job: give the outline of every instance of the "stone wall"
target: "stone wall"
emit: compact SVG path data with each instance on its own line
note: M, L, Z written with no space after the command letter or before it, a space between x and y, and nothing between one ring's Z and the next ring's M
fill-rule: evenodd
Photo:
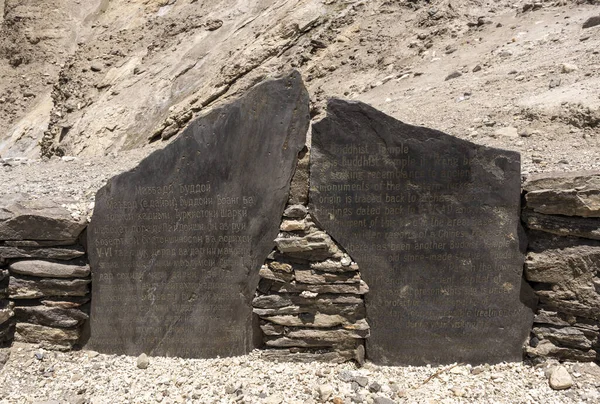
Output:
M364 294L368 292L368 287L361 278L358 266L339 245L312 220L304 205L291 205L286 208L278 237L275 241L276 246L259 272L261 279L259 283L257 295L253 301L254 312L260 317L260 324L268 356L304 361L321 360L332 362L343 362L354 359L361 363L364 359L364 339L369 337L369 326L367 322Z
M525 276L535 289L539 302L529 345L526 349L527 355L534 358L545 357L583 361L600 361L600 172L577 172L561 174L556 173L532 176L524 184L524 208L522 218L529 235L529 249L525 264Z
M253 305L263 333L263 342L269 356L300 360L321 360L338 362L355 359L363 360L365 339L369 337L368 310L363 300L369 288L361 279L358 265L312 218L307 209L306 178L298 181L298 176L307 174L303 158L292 184L292 195L283 217L274 249L260 269L261 280ZM540 299L526 355L532 358L552 357L566 360L599 361L600 355L600 172L534 175L523 184L523 206L522 219L528 233L529 245L524 274ZM19 195L0 202L0 343L7 345L12 340L39 343L48 348L69 349L80 341L82 326L88 317L90 297L90 269L87 263L82 233L87 225L62 207L60 201L34 201Z
M71 215L58 201L28 200L25 196L17 195L0 203L0 276L2 284L0 291L0 340L5 341L14 336L15 341L38 343L49 349L70 349L79 342L83 324L88 318L90 294L90 271L80 236L86 225L84 221Z

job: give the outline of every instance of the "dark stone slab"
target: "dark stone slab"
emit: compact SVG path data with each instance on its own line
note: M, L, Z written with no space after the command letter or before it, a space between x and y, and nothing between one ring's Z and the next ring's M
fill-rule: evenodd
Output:
M313 126L311 169L310 209L314 219L348 252L361 268L361 276L370 288L366 302L371 334L366 347L367 357L377 364L394 365L416 365L460 362L479 363L521 360L523 344L532 325L534 295L522 281L523 255L520 248L520 157L518 153L475 145L434 130L404 124L362 103L331 100L328 105L328 116Z
M91 333L88 347L103 352L136 355L140 354L191 357L207 357L239 355L253 350L252 300L258 281L258 270L272 249L286 201L298 154L304 145L309 122L308 95L297 72L284 78L259 84L242 98L195 121L171 144L142 161L136 169L113 178L97 194L94 214L88 230L89 255L94 288L90 321Z
M74 220L69 211L61 206L64 202L56 200L28 200L26 196L18 194L2 199L0 206L0 240L50 240L59 241L76 239L86 226L85 219Z

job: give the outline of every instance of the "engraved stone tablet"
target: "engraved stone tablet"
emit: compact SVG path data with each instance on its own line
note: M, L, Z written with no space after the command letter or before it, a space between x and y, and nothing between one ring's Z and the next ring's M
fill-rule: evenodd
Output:
M299 74L295 72L289 76L260 84L240 99L196 120L171 144L142 161L137 168L113 178L97 194L95 211L88 230L89 256L92 273L93 294L88 347L103 352L135 355L140 354L204 358L245 354L253 348L252 310L251 303L258 281L258 270L273 247L298 154L304 144L309 122L308 95Z
M367 357L377 364L394 365L464 362L477 363L522 360L522 347L532 323L532 311L523 302L533 298L530 290L522 287L523 256L519 248L520 158L518 153L475 145L434 130L404 124L362 103L331 100L328 105L328 116L313 126L311 166L310 207L312 215L334 239L338 241L359 264L363 278L371 290L366 296L367 315L372 335L367 341Z

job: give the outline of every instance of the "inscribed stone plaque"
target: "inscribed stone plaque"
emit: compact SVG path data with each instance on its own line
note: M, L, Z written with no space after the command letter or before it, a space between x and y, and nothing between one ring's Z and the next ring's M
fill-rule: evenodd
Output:
M88 232L89 254L93 285L89 348L104 352L135 355L140 354L191 357L212 357L244 354L253 348L252 313L251 301L258 282L258 269L272 248L286 200L298 153L303 147L309 122L308 96L298 72L286 77L258 85L240 99L195 121L171 144L142 161L137 168L113 178L97 194L95 210Z
M372 335L367 341L367 357L376 363L389 365L465 362L473 363L522 360L522 347L532 323L532 312L522 301L532 298L531 291L521 287L523 256L519 248L520 158L518 153L479 146L430 129L406 125L362 103L330 100L327 117L313 125L311 163L310 207L313 216L348 252L357 262L370 291L366 296L367 316Z

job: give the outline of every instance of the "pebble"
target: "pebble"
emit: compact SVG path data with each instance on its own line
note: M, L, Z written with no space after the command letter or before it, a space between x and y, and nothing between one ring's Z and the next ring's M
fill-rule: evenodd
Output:
M550 375L549 380L549 384L552 389L557 390L561 390L568 389L573 386L574 382L571 376L567 370L564 366L558 366L553 369Z
M502 137L516 138L519 137L517 128L513 127L506 127L495 130L495 133L497 136Z
M446 76L445 81L446 81L457 78L462 76L462 73L458 72L459 71L455 71Z
M143 353L137 358L137 362L136 363L138 368L141 369L147 369L149 365L149 359L145 353Z

